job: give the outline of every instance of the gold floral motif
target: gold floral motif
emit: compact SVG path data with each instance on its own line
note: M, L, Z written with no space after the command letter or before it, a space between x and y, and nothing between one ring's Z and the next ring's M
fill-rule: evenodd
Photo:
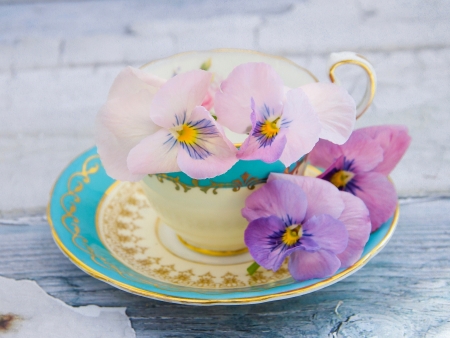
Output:
M157 268L152 270L153 273L157 276L166 280L167 279L171 279L170 275L171 273L176 271L173 264L169 265L162 265Z
M140 265L147 267L151 267L153 265L158 265L161 259L162 258L149 257L148 258L142 259L137 259L136 262Z
M180 182L180 178L178 177L173 177L166 174L157 174L155 175L159 182L164 183L164 179L172 182L175 184L175 188L176 190L180 190L180 186L183 187L184 191L185 192L189 191L193 186L188 186L187 184ZM149 175L149 177L152 177L154 175Z
M221 276L222 280L222 281L219 285L219 287L224 288L226 288L243 287L247 285L242 281L239 279L237 275L230 273L232 272L227 272L225 275Z
M191 284L192 286L202 288L215 288L216 286L216 284L214 280L215 277L209 272L205 273L205 274L198 276L197 280Z
M264 284L268 282L269 278L261 271L256 271L253 275L249 276L248 283L249 285L253 285Z
M195 275L192 271L192 269L188 269L190 270L177 272L177 274L171 278L171 282L177 284L183 284L188 285L192 284L191 278L195 276Z

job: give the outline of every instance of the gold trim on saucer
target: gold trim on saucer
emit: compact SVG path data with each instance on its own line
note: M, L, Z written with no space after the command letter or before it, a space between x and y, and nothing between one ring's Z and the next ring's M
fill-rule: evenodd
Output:
M226 251L220 251L210 250L202 248L200 248L190 244L184 240L181 236L177 235L177 237L181 243L189 249L198 253L213 256L223 256L221 257L228 256L232 256L241 254L246 253L248 252L248 248L238 249L240 250Z
M280 299L292 297L296 295L309 293L320 289L332 284L357 271L364 265L384 247L392 236L397 225L399 214L399 207L397 206L391 226L388 232L380 243L370 252L364 256L352 266L337 274L331 277L312 285L288 291L268 295L240 298L218 299L204 299L180 297L167 295L141 289L118 281L104 275L91 268L81 261L66 248L60 240L54 228L50 215L50 207L47 208L47 215L55 242L66 256L77 266L88 274L98 279L108 283L125 291L154 299L184 304L208 305L229 304L246 304L257 303L267 301L274 299Z
M53 186L50 195L50 200L47 207L47 218L55 243L60 249L75 265L88 274L94 277L118 288L135 294L154 299L183 304L209 305L230 304L245 304L258 303L278 299L282 299L312 292L333 284L355 272L361 268L385 246L392 236L398 223L399 215L399 206L397 205L391 224L387 232L381 241L368 253L360 258L355 264L340 272L326 279L311 285L295 289L271 294L246 297L227 298L215 299L190 298L179 296L166 295L159 292L145 290L119 281L111 277L105 275L90 267L76 256L63 244L56 231L51 215L51 203L55 188L62 175L67 169L78 157L68 164L56 181ZM128 274L121 271L118 267L108 264L108 268L123 276ZM102 266L107 262L99 256L102 262L93 260L93 262ZM79 229L75 221L75 228L68 231L74 235L73 231L78 232ZM144 279L137 279L140 283L154 285ZM230 289L229 292L237 294L240 292ZM84 182L87 183L88 177L82 177ZM138 272L133 278L139 277ZM90 157L83 163L92 158Z

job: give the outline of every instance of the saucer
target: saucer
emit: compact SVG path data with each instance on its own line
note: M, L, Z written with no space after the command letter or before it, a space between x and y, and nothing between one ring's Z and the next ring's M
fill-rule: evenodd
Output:
M185 247L170 228L162 224L146 199L139 182L118 182L106 175L95 148L93 148L74 159L55 182L48 207L47 214L55 242L65 255L77 266L90 275L125 291L154 299L177 303L197 305L238 304L250 304L288 298L309 293L335 283L360 269L386 245L395 230L399 213L398 207L392 217L376 231L372 233L361 258L351 267L340 270L329 278L297 282L291 278L286 263L276 272L261 268L250 277L246 270L253 259L246 253L233 257L213 257L194 252ZM315 169L309 166L308 170L312 175Z

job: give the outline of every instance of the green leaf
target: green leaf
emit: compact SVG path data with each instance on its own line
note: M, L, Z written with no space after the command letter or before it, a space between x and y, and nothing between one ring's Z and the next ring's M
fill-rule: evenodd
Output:
M205 61L205 62L201 64L200 69L207 71L211 67L212 61L212 60L210 57L209 59Z
M252 275L259 269L260 265L258 263L254 262L247 268L247 270L250 276Z

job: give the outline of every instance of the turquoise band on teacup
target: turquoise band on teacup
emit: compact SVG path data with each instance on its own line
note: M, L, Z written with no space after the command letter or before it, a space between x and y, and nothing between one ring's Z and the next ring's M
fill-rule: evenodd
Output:
M177 190L180 190L180 186L186 192L192 188L197 187L206 192L211 189L215 195L218 188L230 188L237 192L242 187L246 187L251 190L254 189L255 185L265 183L270 173L293 173L303 163L305 156L287 168L279 161L272 163L268 163L258 160L254 160L248 161L240 160L227 172L211 179L207 179L197 180L190 177L182 172L178 172L163 174L157 174L155 175L160 182L167 180L173 182Z

